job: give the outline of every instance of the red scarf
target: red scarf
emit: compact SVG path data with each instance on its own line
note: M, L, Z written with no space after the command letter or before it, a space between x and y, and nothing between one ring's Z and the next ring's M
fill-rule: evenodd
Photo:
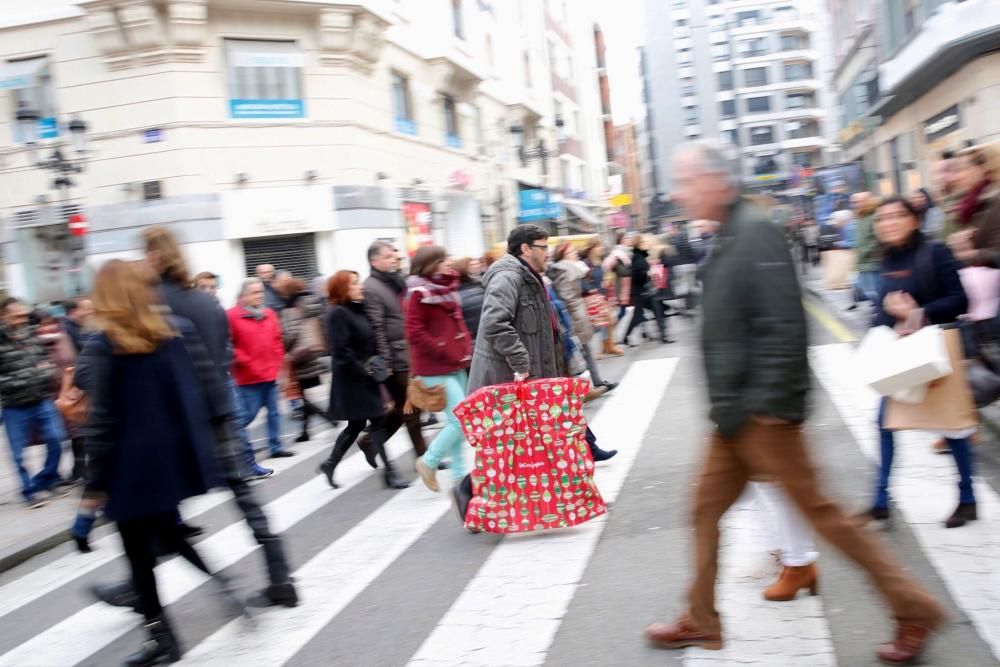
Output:
M961 200L958 206L958 215L959 221L962 225L966 225L970 224L980 205L980 197L983 191L991 182L989 178L984 178L971 189L966 194Z

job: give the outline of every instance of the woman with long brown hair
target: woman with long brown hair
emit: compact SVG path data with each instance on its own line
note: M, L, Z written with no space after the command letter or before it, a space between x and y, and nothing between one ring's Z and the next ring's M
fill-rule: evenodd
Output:
M204 493L222 479L221 460L214 459L213 420L226 419L229 405L222 384L190 322L178 318L166 319L157 305L146 264L111 259L97 273L93 297L97 334L87 345L77 365L76 383L86 392L89 403L88 419L83 431L88 458L85 497L104 503L106 516L117 523L132 574L132 581L149 635L141 650L127 658L126 665L152 665L164 659L178 661L181 651L167 621L158 596L154 568L159 554L177 552L207 573L209 569L183 535L178 520L178 504L184 499Z

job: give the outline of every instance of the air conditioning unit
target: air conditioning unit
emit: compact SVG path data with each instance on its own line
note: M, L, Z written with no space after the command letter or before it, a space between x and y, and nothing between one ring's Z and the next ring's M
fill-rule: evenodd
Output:
M161 181L156 180L154 181L147 181L142 183L143 199L145 201L150 201L162 199L162 188Z

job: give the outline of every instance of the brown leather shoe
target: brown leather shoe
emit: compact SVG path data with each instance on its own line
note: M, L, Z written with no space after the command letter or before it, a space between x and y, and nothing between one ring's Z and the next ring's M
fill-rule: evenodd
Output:
M896 637L892 642L881 644L876 647L876 656L883 664L894 665L907 665L914 664L923 652L934 629L925 625L904 623L897 626Z
M801 589L808 589L811 595L818 595L818 571L814 564L803 566L785 566L776 582L766 589L763 594L764 598L770 601L788 601L793 600Z
M721 650L723 645L720 633L705 633L695 628L686 614L673 623L655 623L646 627L645 634L647 639L655 648L672 649L678 649L688 647L698 647L711 650Z

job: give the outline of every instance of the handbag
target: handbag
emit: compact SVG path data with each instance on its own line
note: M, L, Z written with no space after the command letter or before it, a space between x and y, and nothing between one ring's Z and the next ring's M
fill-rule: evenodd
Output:
M86 422L89 405L84 391L73 385L75 367L69 366L64 371L59 393L54 403L64 420L69 424L80 425Z
M364 364L364 369L369 376L378 383L383 383L387 381L390 375L389 364L384 358L379 355L373 355L366 360Z
M302 320L298 344L291 354L291 362L294 367L300 367L321 358L325 352L322 335L320 331L318 321L313 318Z
M433 413L444 411L446 404L446 393L443 385L429 387L416 377L411 377L408 382L404 413L410 414L418 410Z

